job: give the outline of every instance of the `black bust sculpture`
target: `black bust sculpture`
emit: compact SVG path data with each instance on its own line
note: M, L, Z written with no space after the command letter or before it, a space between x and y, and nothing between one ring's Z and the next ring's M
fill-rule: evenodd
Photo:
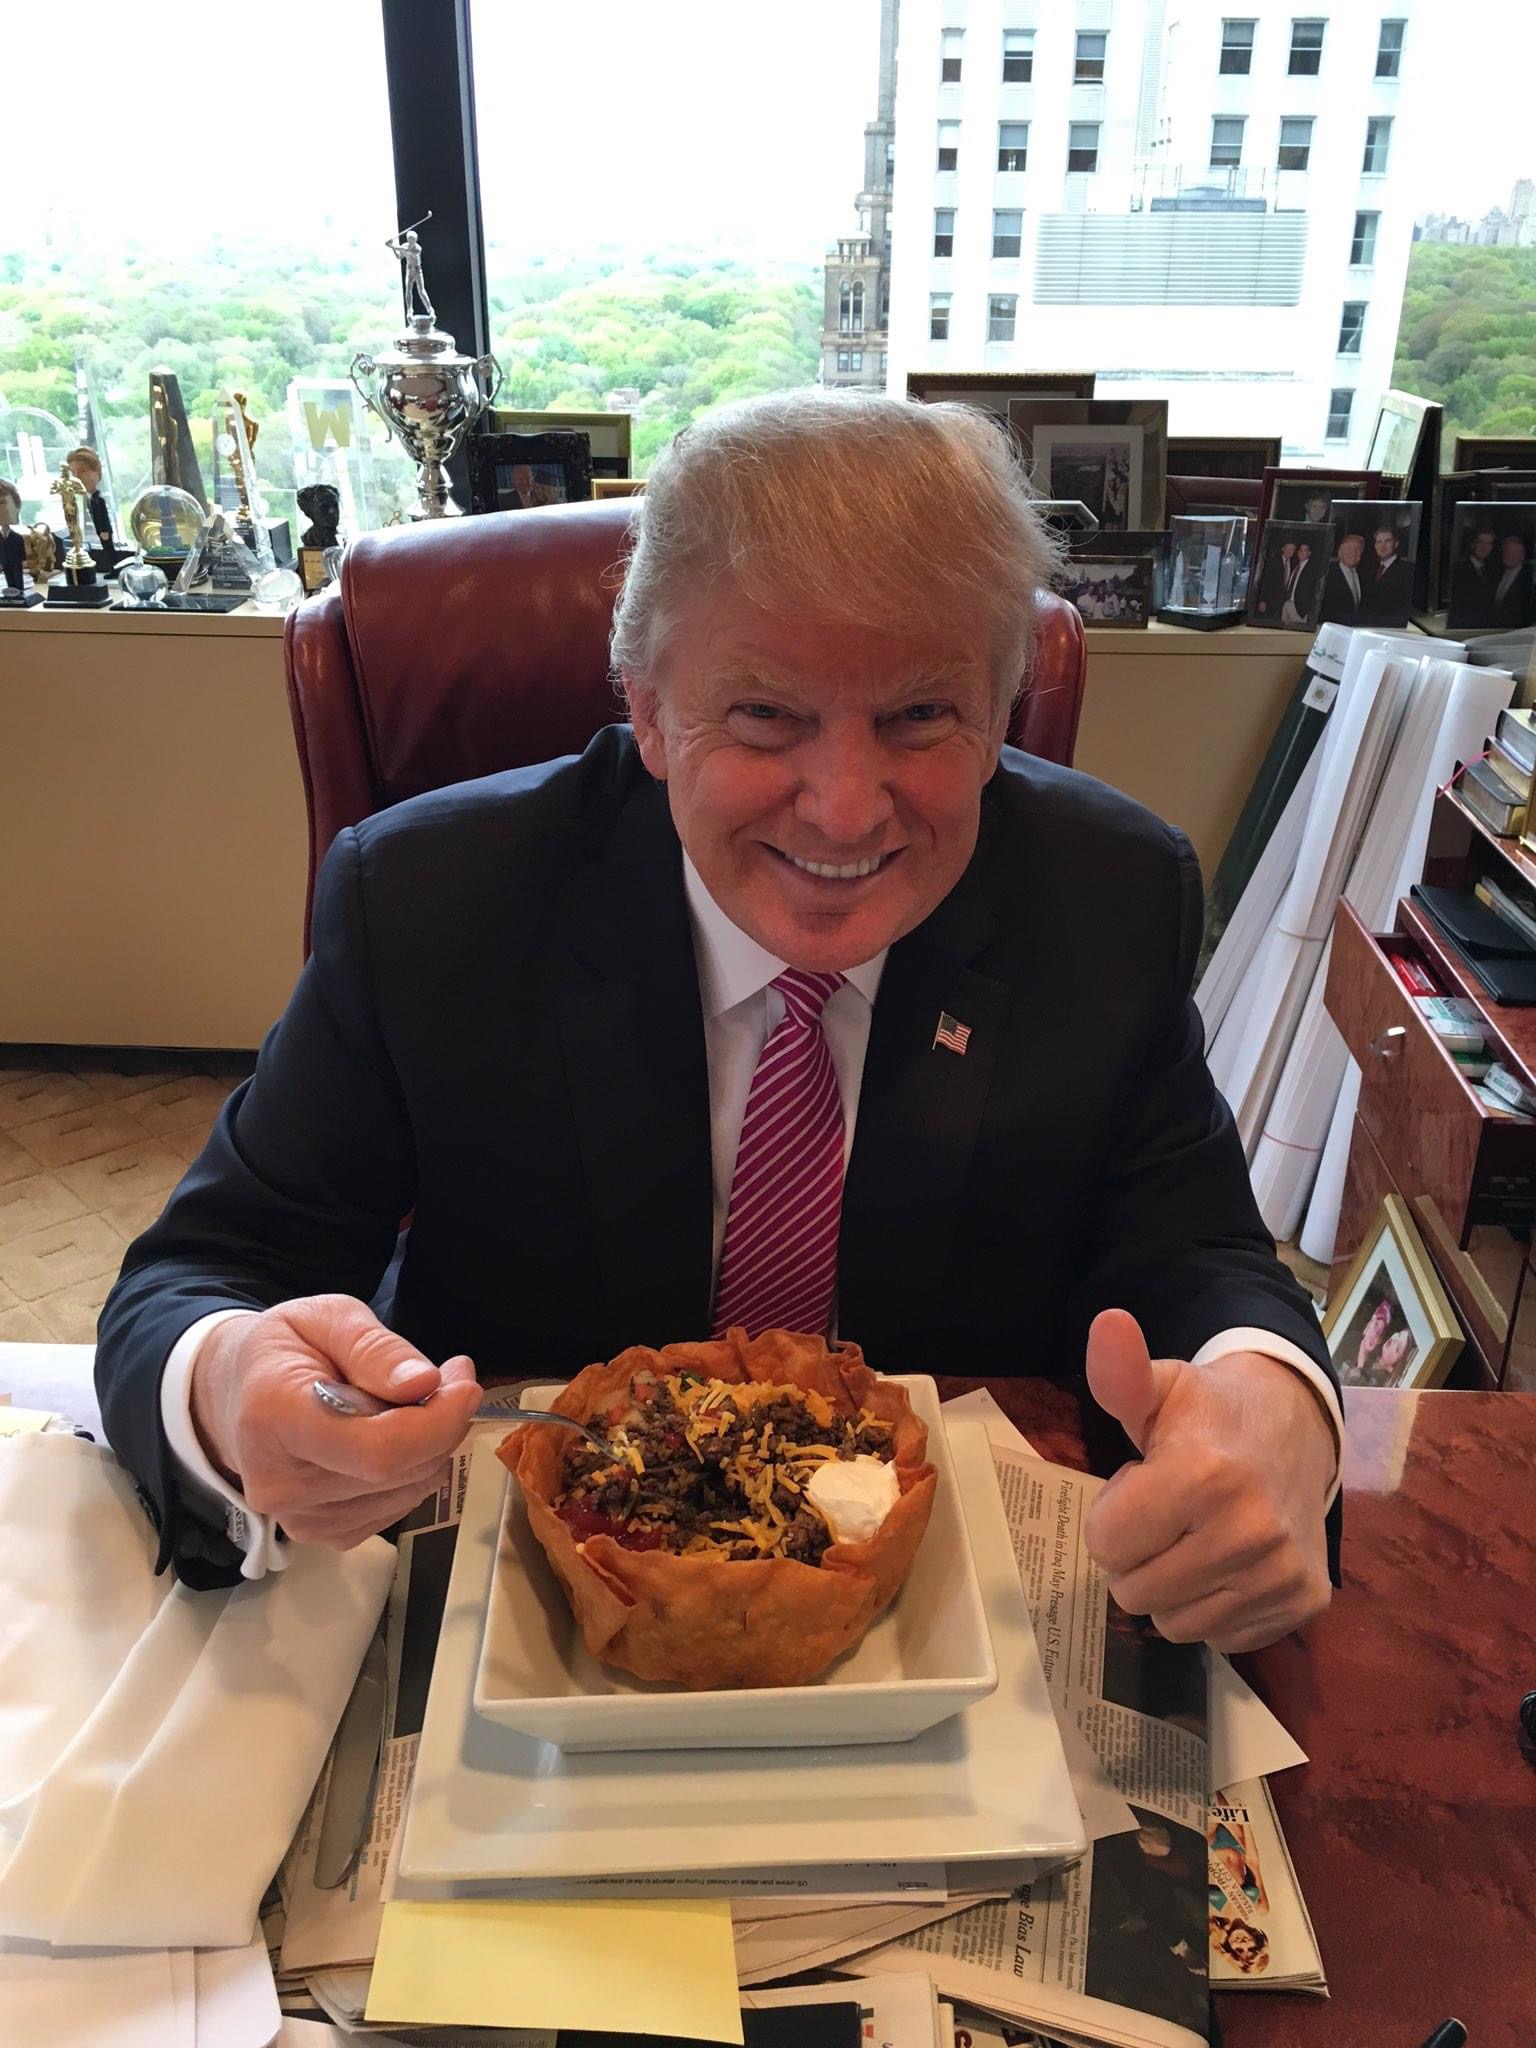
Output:
M301 537L300 546L306 548L324 549L337 545L340 510L339 492L335 486L324 483L314 483L297 492L297 508L312 522Z

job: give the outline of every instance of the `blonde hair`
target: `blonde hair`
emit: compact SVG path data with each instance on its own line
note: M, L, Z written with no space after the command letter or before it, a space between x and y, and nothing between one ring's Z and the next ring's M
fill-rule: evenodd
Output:
M1037 593L1059 570L1059 548L1034 511L1032 490L1005 427L995 417L958 404L925 405L880 394L807 389L766 395L720 408L685 428L658 457L632 522L633 544L614 618L611 647L615 668L644 682L674 614L720 583L769 611L815 622L887 627L905 615L929 619L942 610L989 625L1000 696L1013 697L1027 678Z

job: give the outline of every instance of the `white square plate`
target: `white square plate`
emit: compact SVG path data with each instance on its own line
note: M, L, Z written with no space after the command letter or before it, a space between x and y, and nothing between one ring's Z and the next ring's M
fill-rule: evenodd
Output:
M572 1751L784 1747L907 1740L995 1690L997 1673L934 1382L927 1376L894 1376L929 1431L928 1455L939 1478L930 1523L901 1592L861 1641L818 1680L802 1686L689 1692L610 1669L588 1653L560 1585L530 1527L520 1490L509 1475L473 1705L479 1714ZM558 1387L525 1388L522 1405L548 1409Z
M786 1868L825 1862L1068 1859L1087 1846L1020 1583L984 1429L978 1420L957 1416L946 1431L998 1671L998 1688L975 1705L907 1742L821 1748L573 1754L484 1719L472 1699L499 1539L504 1472L490 1439L476 1449L466 1497L401 1846L400 1871L407 1879L434 1883Z

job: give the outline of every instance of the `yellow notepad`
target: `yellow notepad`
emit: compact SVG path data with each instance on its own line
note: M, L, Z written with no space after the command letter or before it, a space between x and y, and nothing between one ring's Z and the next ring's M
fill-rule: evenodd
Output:
M385 1905L366 2012L367 2021L393 2024L604 2029L675 2035L728 2044L744 2041L728 1899L688 1900L468 1900L444 1902L394 1901Z

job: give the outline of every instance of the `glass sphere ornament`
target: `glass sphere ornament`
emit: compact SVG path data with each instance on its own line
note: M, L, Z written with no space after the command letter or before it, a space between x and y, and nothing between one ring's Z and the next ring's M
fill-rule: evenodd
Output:
M264 571L253 579L251 589L251 601L258 606L286 613L296 607L304 595L301 580L293 569L275 567Z
M167 579L162 569L152 563L141 561L133 561L122 566L117 575L124 608L164 608Z
M134 542L147 557L185 556L197 545L206 523L206 513L193 495L175 486L160 484L150 486L136 497L129 509L128 523Z

